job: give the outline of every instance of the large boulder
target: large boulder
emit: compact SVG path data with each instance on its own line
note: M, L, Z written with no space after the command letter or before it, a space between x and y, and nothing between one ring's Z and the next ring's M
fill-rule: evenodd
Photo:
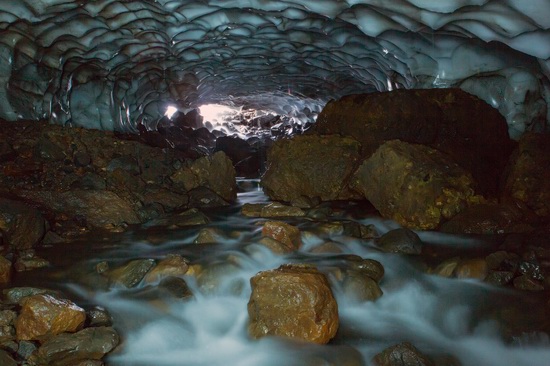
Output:
M261 181L264 191L271 199L289 202L302 196L309 197L319 197L323 200L333 200L355 198L354 194L348 187L348 181L360 159L360 144L354 139L336 136L297 136L292 139L286 139L278 140L269 150L267 156L267 169Z
M0 231L4 239L11 247L22 250L31 248L43 238L46 230L46 221L40 212L34 208L21 202L0 197Z
M545 134L525 133L520 140L518 148L514 153L507 171L504 181L503 197L505 200L509 197L519 200L523 202L540 216L546 218L550 218L550 134Z
M231 161L222 151L215 153L211 156L202 157L176 171L171 177L172 180L175 184L182 185L186 191L190 191L199 187L207 187L228 202L233 202L236 198L237 193L236 180L236 173Z
M352 187L363 194L384 217L390 218L407 227L415 229L434 229L443 221L452 217L468 206L469 202L475 202L483 199L474 195L474 181L470 173L452 161L444 154L436 150L423 145L411 144L397 140L393 140L385 143L368 159L359 167L351 182Z
M386 141L396 139L408 142L428 145L450 155L459 164L471 172L485 193L496 195L500 176L514 145L509 137L507 124L503 116L496 110L480 99L459 89L399 90L389 92L351 95L329 102L319 115L311 131L318 134L337 134L353 137L361 143L364 157L369 157Z
M334 337L338 329L339 322L338 315L338 307L326 277L313 266L303 265L284 265L275 270L260 272L250 280L252 288L252 293L248 305L248 311L250 319L248 330L251 336L257 338L269 335L273 335L299 339L321 344L326 344Z

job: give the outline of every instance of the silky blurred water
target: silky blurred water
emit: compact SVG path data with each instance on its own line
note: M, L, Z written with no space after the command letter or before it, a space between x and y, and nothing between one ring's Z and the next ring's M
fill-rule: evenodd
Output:
M421 260L400 255L381 252L370 242L337 234L325 234L315 230L316 223L305 220L291 220L306 233L301 251L285 256L275 255L258 244L262 219L246 218L240 214L240 205L267 201L256 181L241 181L238 206L206 213L213 220L209 226L219 229L227 240L216 244L194 244L199 228L175 230L160 229L121 234L112 240L105 238L95 243L80 243L90 251L76 263L60 265L64 277L71 276L70 284L63 287L86 303L102 305L113 315L115 328L122 334L122 347L108 358L108 365L125 366L158 365L212 366L327 365L369 365L372 357L387 347L405 341L410 342L425 353L435 357L449 356L459 360L462 365L511 366L550 365L550 343L547 334L535 331L542 316L535 310L542 307L536 297L505 289L493 287L476 280L449 279L427 274ZM278 268L282 263L313 263L329 277L339 307L340 329L335 339L328 345L322 346L275 338L252 340L247 335L247 304L250 294L249 279L260 271ZM216 268L212 272L213 284L206 287L192 276L183 276L195 296L190 300L163 298L152 300L139 297L146 285L131 289L114 288L99 289L82 282L73 268L90 268L102 260L119 263L138 258L160 258L169 253L179 254L206 268ZM381 261L386 271L380 286L384 294L376 302L360 302L346 298L331 270L344 260L346 253ZM454 250L469 250L481 244L477 240L435 233L418 233L431 247L448 247ZM364 224L373 224L381 234L398 226L394 223L371 216L356 220ZM312 254L309 250L328 240L336 242L343 254ZM337 211L345 218L361 216L356 213Z

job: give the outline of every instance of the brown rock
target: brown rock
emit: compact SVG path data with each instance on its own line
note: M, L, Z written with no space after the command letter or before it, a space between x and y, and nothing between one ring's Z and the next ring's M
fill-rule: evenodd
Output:
M31 248L42 239L45 233L46 222L41 213L37 210L21 202L0 197L0 230L2 230L4 239L9 245L19 250Z
M257 243L267 248L272 252L276 254L286 254L291 253L295 250L293 248L286 245L281 242L270 237L262 237Z
M138 259L132 261L121 267L115 269L110 272L108 276L114 282L122 285L128 288L131 288L137 286L141 282L144 277L151 269L155 265L155 261L152 259Z
M348 189L348 180L355 169L360 157L359 153L360 145L353 139L336 136L297 136L292 139L277 140L268 152L267 161L267 169L261 181L264 191L271 199L289 202L297 199L301 196L312 198L319 197L323 200L349 199L358 196Z
M262 229L262 235L276 240L282 243L292 251L299 249L302 246L300 230L296 227L286 223L279 221L266 221Z
M534 229L525 221L526 213L515 205L509 204L480 204L466 208L446 222L441 225L440 230L444 232L456 234L492 234L515 233L529 232Z
M383 295L382 291L375 280L369 276L366 271L358 270L351 270L346 272L342 286L345 296L355 301L374 301Z
M455 271L456 277L459 278L473 278L482 280L486 278L488 271L487 262L482 258L475 258L466 260L460 262Z
M0 350L0 365L5 366L17 366L17 362L13 359L9 353L1 349Z
M252 293L248 305L248 310L250 321L248 329L251 337L258 338L268 335L274 335L300 339L320 344L324 344L334 337L337 331L339 323L338 316L338 308L326 277L314 267L305 265L285 265L273 270L259 273L251 279Z
M447 157L438 151L422 145L415 145L396 140L385 143L367 160L359 168L352 179L351 186L366 197L383 216L394 220L407 227L421 229L432 229L437 227L443 220L448 219L460 212L471 202L480 201L480 197L474 195L474 182L471 175Z
M446 260L437 266L433 271L434 274L444 277L449 278L453 277L455 274L456 269L458 266L461 258L455 257L447 260Z
M537 214L546 218L550 217L550 134L545 134L525 133L520 139L518 148L514 153L510 161L507 174L506 173L504 179L503 200L507 197L512 197L523 202Z
M86 316L85 311L70 301L65 299L58 299L48 295L35 295L23 299L21 304L22 306L20 313L16 321L16 335L18 340L44 340L55 335L66 332L74 332L80 329L84 323Z
M418 349L408 342L404 342L388 348L375 356L373 361L376 366L433 366L434 364L431 359L421 353Z
M116 347L119 342L119 336L113 328L107 327L90 327L73 334L60 334L49 339L40 346L38 350L31 356L31 360L34 364L45 365L67 366L80 365L94 365L94 363L80 363L89 360L99 360Z
M190 191L195 188L202 187L208 188L220 196L225 200L232 203L236 198L237 190L236 185L235 170L230 159L223 152L219 151L210 156L200 158L196 160L189 165L180 169L173 174L171 178L174 183L183 185L186 191Z
M411 230L404 228L399 228L389 231L377 240L377 245L383 250L390 253L413 254L421 254L423 243L417 234Z
M12 263L7 259L0 255L0 285L5 285L10 283L12 274Z
M141 221L137 215L131 202L127 201L113 192L105 190L73 190L68 192L45 191L19 191L17 194L22 197L32 200L53 210L73 217L78 216L84 217L87 223L93 226L102 227L109 225L136 224Z
M429 145L449 155L459 164L470 171L477 181L481 183L484 192L496 194L501 173L513 148L513 142L509 139L507 123L501 114L482 100L459 89L445 89L411 90L400 89L390 92L350 95L328 103L319 115L312 131L319 134L339 134L343 136L351 136L361 143L364 157L368 157L373 153L386 141L397 139L408 142Z
M181 276L185 275L188 270L189 266L188 261L180 255L174 254L169 254L166 258L162 260L153 268L145 275L144 281L148 283L160 281L163 278L170 276Z

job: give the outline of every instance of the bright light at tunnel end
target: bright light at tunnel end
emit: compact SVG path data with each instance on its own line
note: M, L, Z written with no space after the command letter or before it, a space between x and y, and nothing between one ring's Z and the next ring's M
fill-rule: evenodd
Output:
M220 118L225 117L223 116L233 114L240 110L237 108L227 106L218 104L204 104L199 107L199 113L203 116L206 121L215 122Z
M172 106L168 106L166 109L165 114L164 114L167 118L171 119L172 117L178 110L176 107Z

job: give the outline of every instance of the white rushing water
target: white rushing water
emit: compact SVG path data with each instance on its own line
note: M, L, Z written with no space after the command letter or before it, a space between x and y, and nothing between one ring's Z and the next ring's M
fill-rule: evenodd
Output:
M301 251L287 257L275 255L254 243L259 237L257 221L235 214L213 220L212 225L227 233L235 231L241 234L214 247L192 245L198 231L178 232L163 242L150 243L142 240L105 254L105 258L131 259L153 257L159 253L179 253L189 258L191 262L217 268L214 285L201 292L201 285L190 276L184 276L195 297L191 300L146 301L134 295L141 290L114 289L87 293L91 302L104 306L112 313L116 328L122 333L122 348L109 357L108 364L119 366L164 365L198 366L343 365L369 365L374 355L389 346L408 340L423 352L432 356L452 356L466 366L533 366L550 365L550 343L547 335L534 333L524 335L511 342L504 336L504 328L493 315L510 306L528 309L528 302L519 293L493 287L476 280L449 279L426 274L414 260L400 255L383 253L357 239L333 235L330 239L338 242L343 252L377 260L383 264L386 272L381 284L384 295L375 302L357 302L346 298L342 290L329 274L339 308L340 328L338 335L329 345L321 346L275 338L253 340L247 336L247 304L250 294L249 279L260 271L276 268L281 264L301 261L315 264L327 274L343 255L313 254L304 251L328 239L309 235ZM444 240L448 246L473 246L472 241L433 233L420 233L424 240L435 242ZM261 191L253 189L239 195L240 203L265 201ZM378 231L396 227L390 222L369 218L361 223L376 223Z

